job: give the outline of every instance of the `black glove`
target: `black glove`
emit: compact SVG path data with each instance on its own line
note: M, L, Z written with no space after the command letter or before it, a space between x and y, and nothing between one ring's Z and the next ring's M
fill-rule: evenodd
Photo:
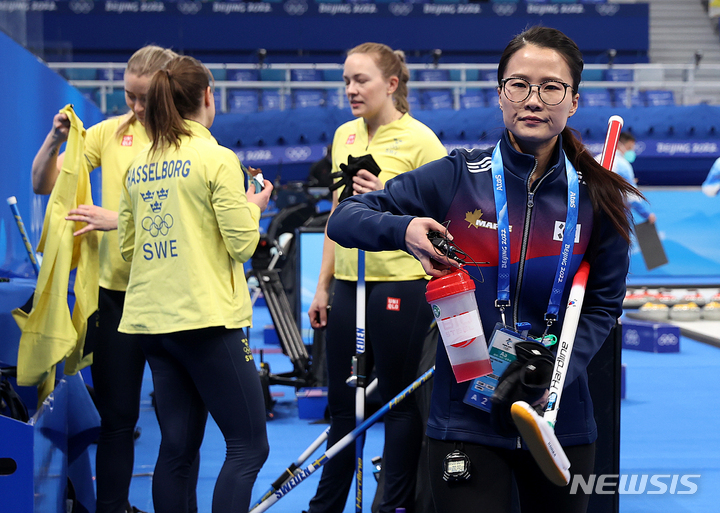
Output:
M519 436L511 415L511 405L517 401L524 401L531 405L542 397L550 385L554 364L554 355L552 351L538 342L525 341L514 344L517 357L507 368L499 379L497 387L491 399L491 421L494 429L500 434L506 436ZM539 406L535 409L542 415L543 406Z
M353 194L352 183L352 179L360 169L365 169L370 172L375 176L378 176L381 170L371 155L367 154L359 157L348 156L348 164L340 164L341 171L332 174L330 178L342 178L334 183L329 187L330 192L336 190L344 185L345 187L340 196L338 201L342 201Z

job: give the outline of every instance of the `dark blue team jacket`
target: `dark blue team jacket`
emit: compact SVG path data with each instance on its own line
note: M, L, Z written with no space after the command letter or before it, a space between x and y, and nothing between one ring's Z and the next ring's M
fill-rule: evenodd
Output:
M387 182L384 190L351 197L341 203L329 219L328 236L341 245L370 251L407 250L404 239L406 228L413 217L430 217L440 222L450 221L449 228L455 243L477 262L489 262L478 267L465 266L476 279L476 297L487 341L501 316L495 305L497 290L498 245L490 150L455 150L451 155L401 175ZM506 322L531 322L531 335L540 336L545 328L544 320L559 258L567 204L567 181L560 137L549 170L529 188L528 181L536 163L533 156L519 153L511 146L507 130L501 141L508 201L511 251L510 309L506 310ZM594 214L582 173L580 169L580 196L576 242L570 272L572 277L584 257L590 261L591 269L579 324L557 419L556 433L563 446L590 443L598 436L587 381L586 368L621 313L629 261L629 246L603 214ZM430 438L476 443L508 448L520 447L520 438L499 436L491 427L488 413L462 403L470 382L456 383L442 343L438 345L432 404L427 430ZM549 331L559 337L571 283L570 278L566 283L558 319Z

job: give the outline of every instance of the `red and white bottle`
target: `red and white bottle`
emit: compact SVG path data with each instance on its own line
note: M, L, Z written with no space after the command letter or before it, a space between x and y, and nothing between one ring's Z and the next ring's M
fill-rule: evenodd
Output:
M475 286L471 277L461 270L429 281L426 291L426 300L430 303L457 382L467 381L492 373L492 368L475 296Z

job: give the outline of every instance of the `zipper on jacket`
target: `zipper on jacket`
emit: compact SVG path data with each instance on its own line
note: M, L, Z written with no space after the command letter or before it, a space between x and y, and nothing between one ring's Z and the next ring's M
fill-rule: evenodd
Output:
M522 439L521 437L517 437L516 442L516 449L521 449L522 447Z
M548 176L552 170L551 168L531 186L529 178L527 184L527 194L526 212L523 229L523 233L521 249L518 265L518 271L513 306L513 327L515 327L519 321L519 300L521 287L524 271L524 267L529 237L529 228L532 211L534 204L534 194L533 190L537 190L542 181ZM529 177L534 173L538 164L537 158Z

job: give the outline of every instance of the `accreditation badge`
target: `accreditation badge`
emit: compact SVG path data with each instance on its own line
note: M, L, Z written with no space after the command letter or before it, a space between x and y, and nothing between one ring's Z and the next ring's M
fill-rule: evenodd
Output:
M516 332L499 321L493 330L489 350L489 355L492 368L491 374L474 379L470 384L464 398L464 403L487 412L491 409L491 398L495 391L500 377L508 366L516 359L515 342L528 340L527 333L529 326L525 323L519 323L517 328L521 329L521 333Z

